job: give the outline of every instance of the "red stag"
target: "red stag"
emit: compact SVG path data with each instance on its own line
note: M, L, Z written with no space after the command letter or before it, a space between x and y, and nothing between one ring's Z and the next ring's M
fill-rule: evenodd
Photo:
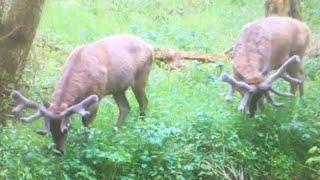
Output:
M304 73L301 64L301 60L309 43L310 35L310 30L305 24L295 19L287 17L269 17L247 24L242 30L239 36L233 55L233 65L234 77L231 76L225 73L221 76L222 81L228 82L232 87L227 96L228 101L232 100L235 89L242 93L243 97L239 106L239 110L248 114L253 117L258 103L260 104L264 96L267 101L275 106L282 106L282 104L274 101L269 92L282 96L290 96L295 93L298 87L301 97L303 94ZM291 94L279 92L271 87L272 83L279 78L282 78L290 83L291 89ZM267 76L271 70L277 70L274 74Z
M11 95L12 99L16 102L17 106L13 109L13 113L17 116L23 109L28 108L37 109L37 114L20 119L25 122L31 122L44 116L45 122L45 129L37 133L45 136L51 132L56 148L55 152L59 154L64 154L65 150L65 145L71 116L76 113L80 114L84 127L92 122L95 117L99 104L99 100L106 95L112 95L119 109L119 114L117 124L119 128L123 125L126 118L130 110L130 106L126 97L125 92L129 87L131 87L138 102L141 116L144 116L148 101L145 92L146 85L153 58L153 49L146 43L137 37L130 35L120 35L106 38L91 44L77 48L70 56L63 73L61 80L53 94L50 106L40 105L28 99L17 91L13 91Z

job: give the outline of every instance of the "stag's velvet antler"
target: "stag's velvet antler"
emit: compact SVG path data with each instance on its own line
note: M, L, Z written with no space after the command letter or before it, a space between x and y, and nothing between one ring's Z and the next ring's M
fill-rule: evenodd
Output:
M265 98L275 106L281 106L281 103L276 103L269 93L272 93L281 96L291 97L299 88L300 96L303 95L304 75L300 60L304 55L310 40L310 31L307 25L295 19L288 17L269 17L257 20L244 26L240 33L235 47L233 51L232 61L234 74L234 79L229 75L223 74L221 79L233 86L226 97L228 101L232 100L233 95L236 90L241 92L243 98L239 106L240 111L250 111L250 116L253 116L258 104ZM272 83L280 78L290 83L290 90L291 94L279 92L272 88ZM273 70L276 72L269 76L266 75Z
M61 132L64 132L66 130L69 123L69 118L72 114L77 113L81 115L82 117L86 117L90 115L90 112L86 110L93 104L97 103L99 101L99 97L96 95L92 95L88 97L81 102L68 108L64 111L58 114L55 114L51 112L43 106L39 105L35 102L30 100L23 96L20 92L14 90L11 94L11 98L15 101L17 105L12 111L16 117L19 117L19 115L23 109L28 108L36 109L37 111L34 115L27 117L20 118L23 122L30 123L42 117L47 117L49 118L45 118L45 129L40 131L37 131L38 134L43 135L47 135L50 131L50 120L61 119L63 119L63 122L61 124Z
M289 81L293 83L299 84L303 82L284 73L286 72L288 66L293 63L300 63L300 59L298 56L294 55L287 60L282 65L275 73L269 76L266 80L261 83L257 85L250 85L243 81L236 80L235 78L230 75L226 73L222 73L221 78L221 80L230 84L231 85L236 87L244 92L244 95L239 105L238 110L247 114L249 114L250 108L250 103L253 96L253 95L259 91L263 91L263 94L265 98L266 98L268 102L277 107L280 107L284 105L275 101L274 100L271 96L269 92L269 91L274 93L275 94L281 96L290 97L293 95L289 94L280 92L276 90L271 87L272 83L276 81L279 78L284 77Z
M11 98L14 100L17 105L12 111L15 117L18 118L24 122L29 123L30 123L44 116L46 112L46 108L44 106L40 106L35 102L24 97L21 93L17 91L13 91L11 94ZM25 108L29 108L37 110L37 112L33 115L28 117L24 117L20 118L20 115L19 115L23 109L27 109ZM50 123L47 121L45 121L45 128L46 129L37 131L38 134L45 135L49 133L50 131Z

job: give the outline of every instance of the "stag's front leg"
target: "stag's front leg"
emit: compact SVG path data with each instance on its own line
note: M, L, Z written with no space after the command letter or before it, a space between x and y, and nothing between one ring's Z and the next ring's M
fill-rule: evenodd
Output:
M130 108L130 106L127 99L125 95L125 91L121 92L113 94L113 96L117 105L119 109L119 114L117 123L117 127L120 128L122 127L128 114L129 114Z
M91 122L95 119L99 104L100 103L95 103L97 104L91 105L90 109L89 107L90 116L86 117L82 117L82 123L85 128L84 131L85 140L83 141L86 143L88 142L89 134L89 129L88 127Z
M288 81L290 84L290 90L292 94L296 94L294 93L299 89L300 96L303 96L304 92L304 84L305 76L301 66L301 63L295 63L290 65L287 70L288 75L285 78L284 76L284 80Z
M249 112L250 106L249 108L252 97L252 94L248 93L250 92L245 92L247 93L244 93L243 97L238 107L238 110L243 113L247 114L251 113Z
M304 87L305 75L303 70L301 68L298 74L299 79L303 82L299 84L299 90L300 96L303 96L304 94Z
M82 124L86 127L88 127L89 123L90 125L91 123L95 118L98 110L99 104L100 103L96 103L92 105L91 105L88 111L90 112L90 116L86 117L82 117Z

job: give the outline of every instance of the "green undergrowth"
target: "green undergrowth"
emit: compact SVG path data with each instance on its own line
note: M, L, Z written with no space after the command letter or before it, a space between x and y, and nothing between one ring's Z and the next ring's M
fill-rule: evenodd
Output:
M231 72L230 62L224 61L213 64L204 64L197 62L187 62L185 68L169 72L166 64L154 63L149 79L147 90L149 101L147 116L144 121L138 119L139 112L137 103L131 90L126 93L132 108L123 129L117 131L113 130L119 112L111 96L103 99L96 119L89 130L83 128L79 117L75 116L72 121L72 127L69 133L66 156L56 157L52 152L53 145L51 137L40 137L33 131L43 128L43 120L30 124L19 124L0 129L0 179L181 179L310 179L319 178L319 147L320 87L320 59L307 59L304 64L307 78L304 97L285 98L275 97L286 104L284 108L275 108L267 104L263 110L258 111L255 118L247 118L236 110L241 97L238 93L233 102L227 103L224 99L229 86L219 81L219 77L222 71ZM38 91L48 100L59 78L62 67L72 49L108 35L123 33L137 34L154 46L165 47L194 51L220 53L232 46L242 26L251 20L263 17L264 11L263 3L259 0L191 1L148 0L120 1L91 1L79 0L57 1L47 1L37 36L30 55L24 78L25 84L23 92L39 102ZM314 32L319 28L315 18L319 17L312 8L319 4L316 0L305 0L302 5L309 8L304 16ZM285 91L289 89L287 83L279 82L276 87Z

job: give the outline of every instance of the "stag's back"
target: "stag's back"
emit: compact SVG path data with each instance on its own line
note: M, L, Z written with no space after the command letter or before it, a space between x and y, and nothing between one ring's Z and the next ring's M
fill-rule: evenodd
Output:
M269 17L267 18L261 19L247 25L243 28L240 34L235 48L233 62L235 74L250 84L259 84L264 80L264 76L271 70L276 68L283 64L283 60L289 56L296 54L303 56L305 50L309 42L309 38L310 34L309 29L306 25L299 21L288 17Z
M117 91L123 91L134 83L137 76L139 76L140 72L147 68L151 68L152 60L152 48L146 43L138 37L130 35L120 35L106 38L91 44L76 49L71 55L65 67L62 78L53 96L53 101L57 104L65 103L68 104L73 104L79 102L89 95L96 94L99 96L104 96L108 94L111 94Z

